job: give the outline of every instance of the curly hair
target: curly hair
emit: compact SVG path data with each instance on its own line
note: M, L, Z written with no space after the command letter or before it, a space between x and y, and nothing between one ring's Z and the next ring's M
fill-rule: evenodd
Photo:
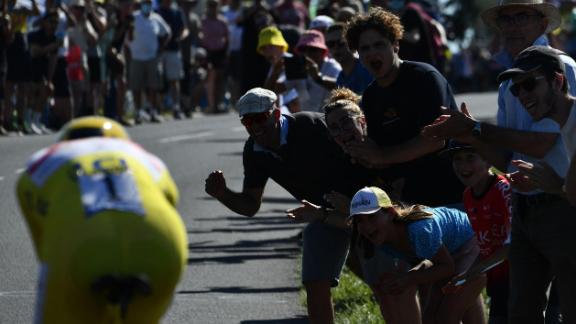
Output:
M327 100L328 103L323 108L326 116L330 113L339 109L343 109L350 113L353 116L362 116L363 113L359 106L360 101L361 97L348 88L338 88L331 91Z
M358 50L360 36L364 31L372 29L376 31L388 39L392 43L401 40L403 36L404 30L399 17L390 12L378 7L375 7L370 9L368 13L363 15L355 15L351 21L347 25L344 32L349 48L353 51Z

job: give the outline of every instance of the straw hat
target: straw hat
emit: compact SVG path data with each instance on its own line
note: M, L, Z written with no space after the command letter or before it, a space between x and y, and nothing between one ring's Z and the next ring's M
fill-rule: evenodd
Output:
M560 26L561 18L558 8L551 4L545 3L541 0L499 0L498 5L485 10L481 13L481 17L485 24L491 27L498 29L496 21L500 11L505 8L516 7L524 7L531 8L539 12L548 19L548 25L546 31L546 33L556 29Z

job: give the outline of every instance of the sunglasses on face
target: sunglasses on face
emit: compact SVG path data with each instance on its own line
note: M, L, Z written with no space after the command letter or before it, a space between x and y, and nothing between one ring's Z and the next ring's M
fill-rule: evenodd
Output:
M271 116L271 112L267 110L267 112L246 115L241 118L241 123L246 127L250 127L254 125L255 124L262 124L266 122L269 118Z
M530 92L534 90L539 80L544 78L544 76L538 76L536 77L530 77L526 79L521 82L512 84L510 88L511 93L515 96L518 97L520 92L520 88L527 92Z
M326 41L326 46L329 48L340 48L345 46L346 44L347 43L341 40L335 40L333 41Z
M537 14L520 13L513 15L499 15L496 19L496 23L499 28L514 26L523 26L530 22L535 18L539 18L543 16Z

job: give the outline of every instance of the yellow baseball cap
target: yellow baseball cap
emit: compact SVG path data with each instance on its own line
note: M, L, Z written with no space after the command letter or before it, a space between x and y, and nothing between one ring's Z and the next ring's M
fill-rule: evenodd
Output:
M364 187L355 194L351 201L350 206L350 212L349 219L355 215L362 214L371 214L376 212L382 208L389 208L393 206L392 202L386 192L381 189L377 187Z

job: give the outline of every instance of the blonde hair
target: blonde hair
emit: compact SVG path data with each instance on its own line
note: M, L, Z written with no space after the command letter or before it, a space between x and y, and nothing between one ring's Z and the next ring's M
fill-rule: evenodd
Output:
M406 206L401 204L395 204L392 208L397 212L393 219L393 222L406 223L434 217L432 212L426 211L429 207L419 204Z
M328 104L325 105L324 108L325 116L336 110L341 109L345 110L353 116L362 116L364 115L362 111L359 106L360 101L361 97L348 88L338 88L331 91L327 100Z

